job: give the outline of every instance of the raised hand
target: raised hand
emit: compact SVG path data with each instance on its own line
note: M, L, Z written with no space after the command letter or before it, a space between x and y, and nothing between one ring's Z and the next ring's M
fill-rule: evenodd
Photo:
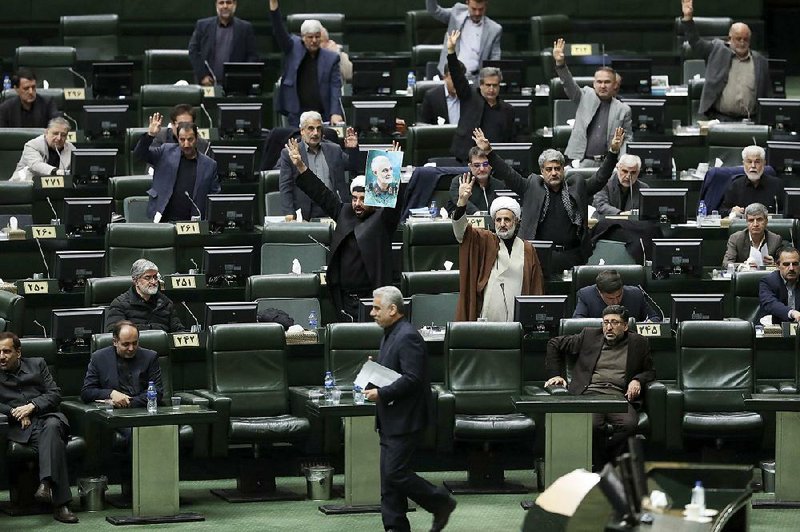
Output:
M619 153L623 143L625 136L625 131L622 127L618 127L615 131L614 136L611 142L610 149L611 153Z
M349 127L346 129L345 142L345 148L354 148L358 147L358 138L353 127Z
M149 118L148 134L154 137L160 132L162 123L162 115L157 112L152 115Z
M563 38L559 38L554 42L553 47L553 57L556 65L561 66L565 64L565 42Z
M457 204L458 207L466 206L472 194L472 190L475 178L469 173L464 173L459 179L459 186Z
M300 151L298 142L296 139L290 138L285 146L288 152L290 158L297 169L299 173L305 172L307 168L306 164L303 162Z
M688 21L693 20L693 0L682 0L682 8L683 20Z
M402 147L399 142L395 141L393 141L392 146L390 146L387 150L387 151L391 151L402 152Z
M476 128L473 132L473 136L472 138L478 148L488 153L492 150L490 142L486 138L481 128Z
M447 35L447 49L448 53L454 53L456 49L456 45L459 39L461 34L460 30L455 30Z
M278 0L270 0L269 3L269 9L272 11L278 10L279 6Z

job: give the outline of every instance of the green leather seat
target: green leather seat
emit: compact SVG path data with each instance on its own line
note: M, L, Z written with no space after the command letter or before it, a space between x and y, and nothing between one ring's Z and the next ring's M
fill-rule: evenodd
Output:
M553 125L567 125L569 120L575 119L577 108L577 104L571 100L565 99L558 99L553 102Z
M403 225L403 271L420 271L445 270L444 262L449 261L453 263L452 269L457 269L459 260L459 245L452 230L452 224L441 222L421 222Z
M707 162L713 167L717 158L723 160L723 166L739 166L742 160L741 153L743 148L754 143L761 146L765 146L769 137L769 126L732 123L720 123L709 128L707 139L708 149Z
M456 128L456 125L449 124L442 126L420 125L407 128L406 147L407 155L405 158L406 163L416 166L422 166L431 158L441 157L450 153L450 148Z
M12 293L4 290L0 290L0 331L12 332L21 337L24 325L25 303L24 297Z
M44 130L40 128L0 128L0 180L8 180L12 175L21 156L24 144L30 140L44 133Z
M705 117L699 114L699 106L705 81L705 78L693 79L688 81L689 109L690 116L689 117L689 124L696 124L701 119L705 119Z
M118 54L118 32L119 18L117 14L100 14L96 15L61 16L60 25L63 45L74 47L77 52L77 60L82 61L106 61L113 60Z
M108 195L114 199L114 210L118 213L122 213L125 199L132 196L147 196L147 191L152 185L152 176L146 174L141 175L130 175L118 176L110 178L108 182Z
M799 242L798 237L800 237L800 223L797 219L789 218L770 218L768 222L768 230L781 236L786 243ZM746 220L736 219L730 224L728 235L729 236L736 232L743 230L747 228Z
M426 93L431 90L443 90L444 81L424 80L418 80L415 85L412 98L415 112L415 124L421 121L421 105Z
M318 275L310 273L304 273L299 275L290 274L257 275L248 277L245 286L245 300L250 301L265 298L318 298L320 294L320 280Z
M411 315L411 321L417 329L427 326L445 327L447 323L455 320L456 310L459 295L457 291L448 293L430 294L415 294L411 296L411 307L413 311Z
M433 79L433 75L437 74L441 77L443 73L438 72L438 64L443 44L419 44L413 46L411 50L411 65L418 80L428 80Z
M694 79L696 75L703 79L705 72L705 59L688 59L683 62L683 83L688 86L690 80Z
M259 216L258 220L263 220L265 216L281 216L280 203L279 183L280 171L275 169L262 171L259 176L259 189L258 196L261 200L259 202ZM271 197L276 198L277 202L273 204L275 208L267 209L273 206L269 204ZM271 194L274 196L269 196Z
M60 111L64 109L64 89L60 88L49 88L45 89L37 86L37 95L46 97L54 101L58 110ZM2 91L2 102L10 98L17 96L16 90L12 88Z
M581 288L595 284L596 277L600 272L613 269L619 273L622 280L625 285L637 286L638 285L646 289L647 285L647 276L644 267L640 265L582 265L574 267L572 279L573 294L577 292Z
M260 272L262 275L291 273L294 260L298 259L303 273L308 273L321 270L328 263L327 250L315 243L292 244L288 243L263 243L261 249L261 268Z
M267 309L276 309L284 312L293 320L295 325L308 329L308 318L313 311L317 317L319 327L324 325L321 315L321 308L319 299L315 298L307 298L293 297L291 298L259 298L255 300L258 304L257 309L259 313Z
M729 33L729 29L733 22L732 18L728 17L701 17L693 16L694 25L700 37L705 39L716 38L726 39ZM674 50L681 53L685 56L691 55L691 49L687 41L685 41L683 26L681 22L681 17L675 17L674 22L675 47Z
M33 182L16 182L0 181L0 214L32 214L33 200Z
M127 128L125 136L125 159L127 163L126 168L127 175L147 175L147 163L135 157L132 152L141 136L147 133L148 129L146 128Z
M731 289L734 297L734 317L750 322L754 321L760 307L759 292L759 284L761 279L771 272L763 270L736 272L732 279L732 285Z
M131 196L124 199L123 204L123 214L126 223L150 223L153 221L147 215L147 208L149 201L149 196Z
M401 292L407 297L417 294L433 294L453 292L459 292L459 274L458 270L437 270L434 271L402 272L401 285Z
M202 103L203 95L203 89L198 85L187 85L179 86L163 84L145 84L140 87L140 108L139 119L141 124L147 124L151 115L156 112L167 118L161 123L166 124L172 107L179 104L187 104L197 107ZM204 113L198 113L197 127L209 127Z
M563 153L567 146L572 132L572 127L565 125L558 125L553 128L553 132L552 143L553 149L559 150Z
M162 275L168 275L176 272L175 229L172 224L134 223L116 223L108 225L105 240L108 264L107 271L110 276L123 275L129 274L132 263L140 258L149 259L157 265Z
M554 41L559 38L568 38L572 30L572 25L567 15L559 14L554 14L550 15L530 16L530 51L537 52L552 48Z
M679 324L677 336L678 373L676 384L667 386L666 415L666 441L668 449L681 449L687 439L713 440L719 446L726 440L760 441L764 421L759 413L744 411L743 394L755 393L755 353L753 324L745 321L684 321Z
M130 270L129 265L127 275L123 274L116 276L97 278L90 278L86 281L84 296L84 305L88 307L91 306L107 306L118 296L129 289L132 285L132 279L129 274Z
M161 357L169 357L170 351L170 338L168 333L160 330L143 330L139 332L139 346L156 352ZM113 335L110 333L93 334L90 345L90 351L94 352L100 349L113 345ZM165 392L164 398L169 399Z
M194 79L194 74L189 60L188 49L149 49L144 51L144 84L173 84L180 80L185 80L191 83ZM179 103L191 103L189 102L176 102Z
M413 46L421 44L443 44L443 35L447 28L436 20L425 10L412 10L406 12L406 25L407 49L411 49Z
M299 36L302 24L306 20L314 19L320 21L328 32L329 38L340 44L344 43L345 19L345 13L295 13L286 15L286 25L289 32Z
M75 69L77 58L76 48L69 46L21 46L16 48L15 61L16 68L25 67L31 68L36 73L37 79L41 82L47 80L50 87L65 88L83 87L83 81L78 79L71 70Z
M326 245L330 244L334 227L330 224L315 222L299 222L297 223L286 223L270 224L264 227L262 234L262 243L281 243L304 244L313 243L309 235L321 243Z

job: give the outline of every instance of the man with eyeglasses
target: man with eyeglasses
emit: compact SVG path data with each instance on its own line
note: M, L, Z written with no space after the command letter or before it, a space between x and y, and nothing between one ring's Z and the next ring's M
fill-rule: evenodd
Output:
M162 330L169 333L176 332L181 332L186 330L177 315L173 302L159 290L160 286L159 268L152 262L146 259L139 259L133 263L131 270L132 285L130 289L114 299L108 309L106 315L105 330L111 332L118 322L125 320L133 322L139 330Z
M800 251L793 247L787 246L780 250L777 262L778 269L763 277L759 283L759 293L760 307L756 319L756 323L768 324L771 317L771 324L777 324L783 322L800 322L800 312L797 308L800 304L800 293L797 286L798 274L800 270Z
M609 305L603 311L601 328L587 327L577 334L551 338L547 343L545 365L548 378L544 387L566 387L570 395L601 395L624 397L629 401L626 413L593 413L593 467L598 468L624 451L627 439L634 434L638 421L638 414L634 405L642 402L644 387L656 378L648 339L628 329L628 310L622 305ZM567 360L575 360L571 373L571 380L567 382ZM610 435L605 431L608 424L612 429Z
M488 154L478 147L474 146L470 149L468 157L469 161L468 165L471 175L475 177L472 189L472 193L466 204L466 214L471 215L481 212L488 213L490 205L497 197L496 190L504 188L504 183L492 176L492 167L488 160ZM455 176L451 182L449 193L450 197L447 207L448 212L453 212L458 201L461 176Z
M23 148L21 157L9 181L16 182L31 181L36 177L66 175L70 174L71 156L75 146L67 140L70 130L70 123L62 117L57 117L50 120L44 133L26 142Z

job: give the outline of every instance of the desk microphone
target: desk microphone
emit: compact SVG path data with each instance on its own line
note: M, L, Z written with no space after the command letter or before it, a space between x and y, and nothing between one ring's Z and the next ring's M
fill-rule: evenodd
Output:
M192 264L195 270L199 271L199 268L197 264L194 259L190 257L189 260Z
M76 132L79 128L78 127L78 123L75 119L65 112L62 112L62 116L69 121L74 125L74 129Z
M47 278L50 279L50 272L49 267L47 262L41 245L40 240L37 236L34 239L40 252L41 257L47 274Z
M213 70L210 66L207 60L204 60L204 64L208 70L209 75L212 77L213 82L215 86L218 85L218 82Z
M640 284L637 286L645 299L649 302L657 309L660 314L661 318L661 322L665 322L665 316L663 311L659 305L655 301L643 288Z
M46 196L46 200L50 208L53 215L53 219L51 221L52 224L56 225L60 225L60 220L56 211L52 203L50 198Z
M85 77L80 74L72 68L67 66L67 70L75 76L77 76L83 83L83 87L85 90L88 86L88 83Z
M188 192L189 191L184 190L184 193L194 208L197 210L198 214L198 219L203 216L199 208L193 200L191 196Z
M780 214L778 206L778 202L777 195L774 195L775 209L775 213L776 215ZM745 218L746 220L746 217Z
M318 245L320 246L330 253L331 251L329 247L323 244L311 235L307 233L308 238Z
M348 318L352 324L355 321L353 316L345 311L340 309L340 314Z
M41 324L38 320L33 320L33 323L37 325L42 329L44 337L47 338L48 336L45 326Z
M191 328L191 332L195 333L200 332L202 328L197 318L185 302L186 301L181 301L181 305L186 309L188 313L195 322L195 324Z
M213 128L213 121L209 113L205 107L204 103L201 103L200 106L209 123L209 128Z

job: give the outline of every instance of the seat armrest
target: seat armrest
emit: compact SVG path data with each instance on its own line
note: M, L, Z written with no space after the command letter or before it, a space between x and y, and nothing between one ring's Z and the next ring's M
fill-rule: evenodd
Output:
M193 392L187 391L183 391L172 394L181 398L181 404L185 404L198 406L208 408L210 408L210 402L208 398L202 397L198 395Z
M229 397L223 396L207 390L194 390L193 394L199 397L208 400L210 408L216 411L218 415L216 420L211 427L210 442L211 447L210 452L212 457L222 457L227 456L228 448L228 439L230 424L231 400Z
M98 409L99 404L95 403L85 403L78 399L73 400L65 400L60 403L59 410L67 417L70 427L70 434L73 435L86 437L89 430L89 423L87 417L89 413Z
M796 383L792 381L788 382L780 382L778 385L778 389L779 393L784 394L798 394L798 388Z
M307 408L308 392L314 387L304 386L289 386L289 405L291 414L296 417L309 417Z
M548 393L552 395L567 395L569 394L568 390L566 386L558 386L553 385L549 386L544 386L544 390Z
M780 393L779 388L771 384L761 384L756 386L756 393L769 394Z
M538 385L532 384L524 384L522 388L522 394L525 396L536 396L547 395L548 393L543 387Z
M682 427L682 422L684 407L684 396L682 390L675 385L666 385L665 436L665 445L668 450L679 450L683 448Z
M455 396L447 389L442 385L434 385L434 390L436 395L437 407L437 418L436 422L437 426L437 451L449 453L452 452L454 444L455 408Z
M191 425L193 433L192 454L193 458L208 458L211 454L211 439L214 431L215 423L208 424L203 422L202 424ZM173 395L181 398L181 405L190 405L208 408L210 401L206 398L188 391L174 393Z
M666 413L667 387L659 381L651 381L645 386L644 397L644 408L647 413L650 420L650 437L653 443L659 444L663 444L666 436Z

